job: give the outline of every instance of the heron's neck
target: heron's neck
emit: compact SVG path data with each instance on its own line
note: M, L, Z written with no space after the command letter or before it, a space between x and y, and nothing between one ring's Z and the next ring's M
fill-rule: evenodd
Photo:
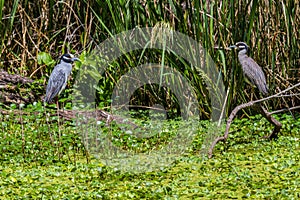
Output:
M241 50L238 52L238 58L241 64L245 59L246 61L248 57L247 54L247 50L245 49Z
M243 49L239 51L238 54L239 56L246 55L247 55L247 49Z
M243 49L239 51L238 54L239 57L247 56L247 49Z

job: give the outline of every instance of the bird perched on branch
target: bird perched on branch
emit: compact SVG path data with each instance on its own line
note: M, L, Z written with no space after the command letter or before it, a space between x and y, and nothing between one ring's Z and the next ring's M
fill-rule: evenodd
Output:
M68 78L72 70L72 65L74 61L79 61L81 60L77 58L72 55L72 54L67 53L63 55L62 55L60 59L60 61L54 68L50 76L46 90L46 95L44 99L44 103L48 103L52 101L54 97L58 96L64 89L67 83Z
M268 87L266 82L266 78L262 69L252 58L247 56L248 47L246 43L242 42L237 42L236 44L228 47L228 48L233 49L238 49L238 57L239 61L242 66L243 73L250 82L256 86L263 95L267 95L268 93Z

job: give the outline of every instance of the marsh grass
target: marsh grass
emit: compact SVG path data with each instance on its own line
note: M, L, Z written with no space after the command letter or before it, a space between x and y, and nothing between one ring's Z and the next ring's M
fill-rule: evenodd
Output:
M64 2L38 0L38 3L31 1L0 1L1 31L1 61L2 68L8 71L37 79L41 78L46 81L51 71L50 65L37 65L37 56L42 52L48 52L55 60L63 52L70 50L78 54L82 52L88 53L104 40L126 30L144 26L153 27L162 22L171 28L187 35L200 42L212 57L222 74L225 85L229 90L228 96L227 113L236 105L247 101L251 98L249 94L252 89L244 81L235 53L215 49L216 46L222 48L239 41L246 41L251 49L250 55L263 67L267 77L272 94L299 81L299 28L299 19L300 13L299 2L287 1L238 1L228 0L216 2L207 1L183 2L175 0L166 2L162 1L85 1L77 2L73 0ZM158 51L147 56L147 62L157 62L169 64L187 77L192 79L199 101L199 105L203 105L202 113L210 112L210 104L206 102L208 94L202 79L198 72L190 68L189 64L177 62L178 56L165 54L164 51ZM115 82L129 69L136 66L136 60L142 52L136 52L123 57L111 64L111 71L105 74L107 84L98 86L104 91L111 91ZM295 96L285 102L281 99L274 100L268 105L273 109L299 103L299 97ZM107 92L102 99L109 99L111 93ZM209 118L206 114L202 118ZM297 89L294 93L300 92Z

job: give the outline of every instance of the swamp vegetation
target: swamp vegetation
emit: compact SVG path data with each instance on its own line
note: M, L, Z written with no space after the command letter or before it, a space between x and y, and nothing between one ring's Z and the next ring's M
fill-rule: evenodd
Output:
M0 0L0 29L1 45L0 64L1 70L34 80L29 85L3 85L1 81L0 116L0 199L184 199L219 199L242 198L265 199L300 199L300 118L299 109L287 110L300 105L299 86L279 98L273 98L263 103L270 112L283 111L272 115L283 124L278 138L274 140L262 139L273 131L273 126L254 109L249 107L240 111L231 125L229 137L226 142L217 144L212 158L208 159L204 146L208 144L207 133L215 131L218 136L224 133L224 125L215 130L211 120L213 109L205 74L179 55L167 49L153 49L145 47L126 53L109 63L105 71L100 75L85 67L90 60L91 53L105 41L123 32L144 27L165 28L179 32L200 43L214 62L225 87L226 101L223 112L225 120L234 108L239 105L261 97L250 85L245 82L235 51L230 53L224 49L237 41L245 41L250 47L249 55L263 68L270 90L270 95L277 93L300 82L300 6L298 1L257 1L253 0L193 1L98 0L68 1L22 0L8 1ZM97 109L112 113L112 98L116 85L120 79L134 68L149 63L158 63L162 66L168 66L180 73L191 84L198 103L197 127L182 119L182 107L175 92L157 84L145 84L133 93L129 102L132 108L128 112L132 117L132 122L124 122L126 127L122 127L117 123L123 119L95 121L97 131L110 136L113 145L126 152L141 153L150 153L166 149L167 144L171 143L179 130L183 132L194 132L192 140L179 136L180 142L190 141L189 145L169 163L148 171L146 163L140 171L129 170L104 163L86 145L83 135L91 130L81 121L68 119L59 115L55 104L44 106L42 101L48 79L57 59L67 51L76 55L83 61L74 65L73 72L64 91L59 98L60 111L71 111L74 107L75 87L78 75L84 69L98 84L94 85ZM33 92L38 99L32 102L10 101L7 91L21 93L26 100L26 93ZM132 132L142 132L147 128L153 131L145 138L136 137ZM97 134L93 141L93 145L102 146ZM186 44L187 49L192 49L192 45ZM182 84L172 80L172 84ZM164 77L163 73L157 77Z

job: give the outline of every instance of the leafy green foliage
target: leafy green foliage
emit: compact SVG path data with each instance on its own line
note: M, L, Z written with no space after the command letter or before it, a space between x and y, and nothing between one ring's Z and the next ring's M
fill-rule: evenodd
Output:
M45 52L40 52L37 57L38 64L40 65L45 64L46 66L50 66L54 64L56 62L52 59L51 55Z
M299 141L300 121L299 116L281 115L276 116L283 122L283 129L277 141L269 141L262 139L262 136L268 134L272 127L259 115L247 119L235 120L226 144L218 143L214 158L209 160L199 153L203 140L203 136L211 127L210 121L203 121L199 127L199 134L195 137L191 147L170 166L153 172L141 173L133 173L117 170L103 164L98 160L88 155L81 142L80 135L80 130L68 122L57 122L54 114L48 124L45 120L43 106L38 102L37 104L28 106L20 111L29 111L34 114L24 114L17 117L10 115L1 115L0 134L0 186L0 193L2 198L8 198L12 196L19 198L67 198L72 199L76 198L127 199L176 199L183 198L187 199L200 198L218 199L239 198L276 198L291 199L300 197L299 150ZM107 129L108 133L112 132L116 144L126 150L143 151L163 147L163 142L171 138L172 131L183 122L168 120L165 127L169 127L167 131L159 133L159 137L155 136L140 140L117 129ZM52 133L53 141L51 141L49 133ZM147 127L152 124L139 124ZM17 109L16 104L10 107ZM105 132L105 126L101 129ZM47 109L48 113L53 111ZM134 122L139 123L139 119Z

